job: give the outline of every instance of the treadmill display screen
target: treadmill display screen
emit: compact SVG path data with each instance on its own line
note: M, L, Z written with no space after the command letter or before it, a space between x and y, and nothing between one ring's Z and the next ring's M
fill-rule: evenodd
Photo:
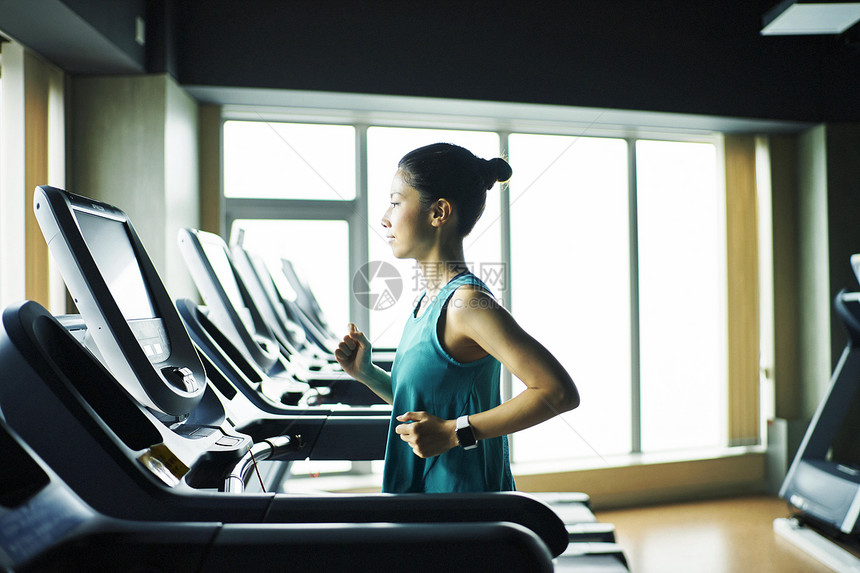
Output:
M120 221L76 210L76 217L84 239L112 295L126 320L149 319L156 318L156 314L151 302L141 271L124 223Z
M222 245L201 238L200 242L207 258L210 263L219 283L222 285L232 305L248 329L253 332L254 328L249 315L245 312L246 306L241 294L236 278L230 263L229 254Z

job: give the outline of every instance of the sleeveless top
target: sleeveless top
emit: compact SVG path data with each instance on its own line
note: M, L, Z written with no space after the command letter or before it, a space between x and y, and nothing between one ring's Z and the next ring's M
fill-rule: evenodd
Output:
M475 285L489 293L487 286L470 272L464 272L452 279L429 304L420 316L415 316L426 293L419 300L404 329L392 368L393 407L384 466L382 491L389 493L425 492L429 493L503 491L515 490L515 486L510 467L507 437L503 436L479 441L477 448L468 451L458 446L438 456L425 459L417 456L394 430L401 422L394 417L410 411L424 411L447 420L488 410L500 404L500 362L490 355L466 364L457 361L443 349L437 334L437 325L455 290L462 285Z

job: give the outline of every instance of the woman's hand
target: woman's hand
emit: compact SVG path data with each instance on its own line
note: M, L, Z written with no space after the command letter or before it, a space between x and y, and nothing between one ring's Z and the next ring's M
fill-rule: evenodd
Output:
M456 422L452 420L445 420L423 411L409 412L396 417L397 421L406 422L395 427L395 431L403 441L407 442L418 457L427 458L439 455L458 445L456 434Z
M355 379L360 380L365 379L372 369L371 360L371 345L365 334L357 329L354 323L349 323L349 331L335 351L335 358L345 372Z

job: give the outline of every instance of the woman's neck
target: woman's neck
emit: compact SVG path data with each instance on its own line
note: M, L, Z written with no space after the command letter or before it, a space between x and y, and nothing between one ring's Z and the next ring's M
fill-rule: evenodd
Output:
M424 285L429 295L436 294L452 279L463 272L468 271L468 267L465 262L462 247L461 245L459 249L452 249L448 252L438 256L427 257L426 259L416 261L422 273L424 281Z
M425 287L429 293L439 292L448 282L458 275L469 269L463 261L447 261L445 262L420 262L419 267L422 273Z

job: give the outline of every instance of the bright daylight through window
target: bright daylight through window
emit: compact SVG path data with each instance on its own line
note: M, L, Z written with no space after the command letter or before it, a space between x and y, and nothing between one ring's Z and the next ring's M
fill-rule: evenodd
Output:
M224 192L227 197L297 199L346 200L355 198L354 145L354 128L350 126L297 124L266 122L229 121L224 124Z
M625 140L558 136L512 134L510 138L510 156L515 169L511 182L511 251L512 312L522 325L559 359L577 383L583 399L580 408L525 431L515 438L512 450L516 462L626 453L630 451L631 406L630 389L630 301L627 175L627 145ZM515 393L524 389L521 383L515 384Z
M364 264L369 290L391 291L372 299L367 330L376 347L395 347L408 314L424 287L413 262L394 260L386 243L380 220L388 204L390 184L399 158L412 148L438 141L457 143L488 159L506 153L514 174L507 188L492 190L483 217L465 242L466 259L529 332L550 349L571 373L582 394L582 407L512 437L514 462L538 462L580 459L600 461L619 454L725 446L726 349L724 192L718 176L718 158L713 138L677 141L380 126L324 125L231 120L224 123L224 191L229 221L232 198L269 200L259 221L245 215L233 225L244 229L246 246L265 255L275 268L282 257L293 261L306 277L335 329L347 323L358 267ZM365 228L366 242L360 263L349 256L355 225ZM516 395L524 386L515 378L505 392ZM390 289L393 277L399 279L398 290ZM354 208L364 198L367 210ZM356 173L366 173L366 185Z

